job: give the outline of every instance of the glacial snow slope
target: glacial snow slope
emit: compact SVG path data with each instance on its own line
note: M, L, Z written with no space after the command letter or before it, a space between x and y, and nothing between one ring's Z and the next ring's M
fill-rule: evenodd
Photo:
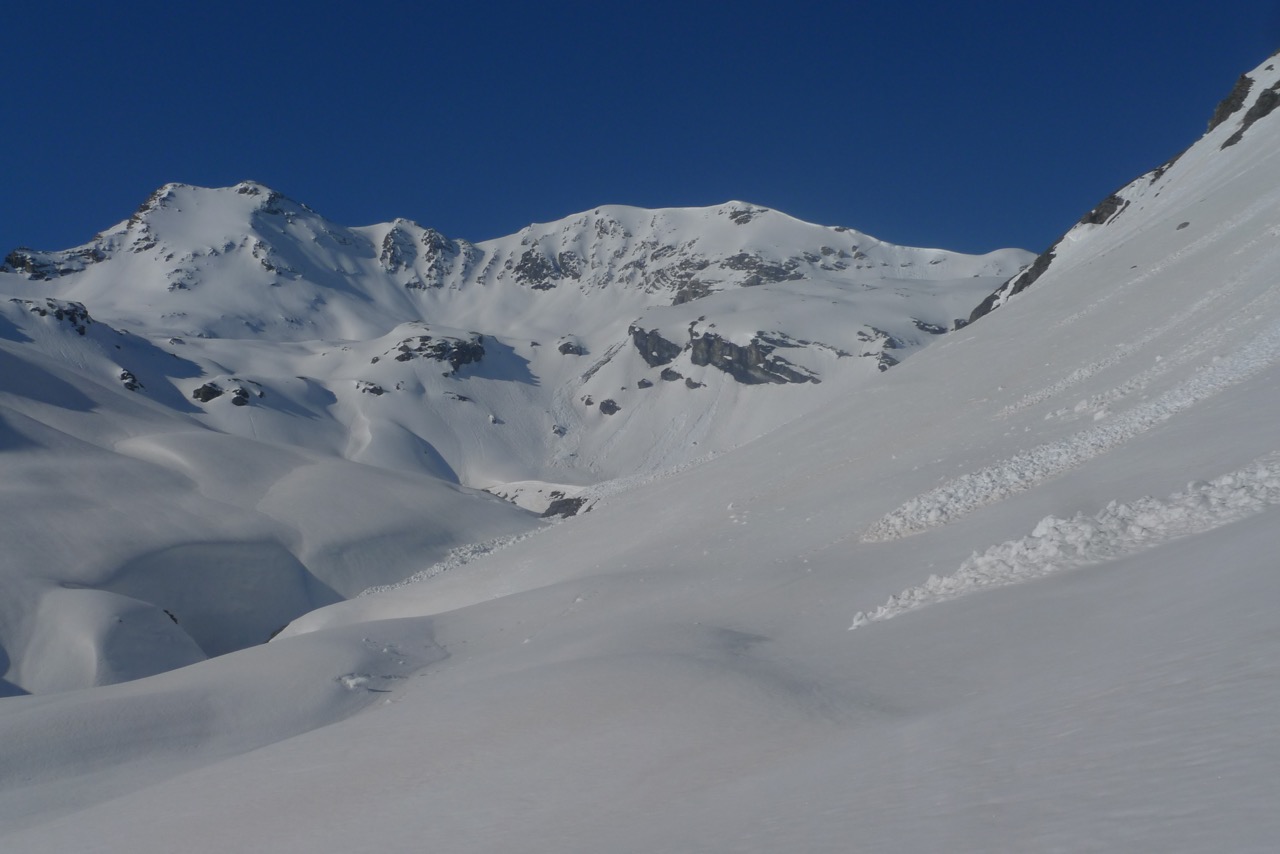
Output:
M303 617L270 644L137 681L84 691L0 700L0 806L6 851L219 850L684 851L1273 851L1280 832L1273 794L1280 743L1274 712L1280 702L1277 424L1280 390L1280 118L1257 108L1280 77L1268 59L1235 111L1164 171L1152 192L1107 222L1085 224L1033 286L843 401L708 462L600 502L592 511L417 584L336 604Z

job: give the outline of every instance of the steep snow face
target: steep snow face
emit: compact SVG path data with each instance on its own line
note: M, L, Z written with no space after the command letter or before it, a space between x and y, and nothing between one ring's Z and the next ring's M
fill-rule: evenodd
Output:
M405 220L347 229L259 184L248 182L227 189L163 186L130 218L84 246L63 252L13 251L0 270L0 289L31 300L50 297L82 303L97 317L146 339L196 369L165 384L199 405L202 421L220 431L294 445L400 471L414 470L468 485L487 486L531 480L574 485L675 465L731 447L804 413L896 363L952 327L993 284L1031 260L1018 249L977 256L889 245L852 229L817 226L737 201L711 208L654 210L609 206L476 245ZM307 431L296 429L302 413L310 420Z
M969 320L974 321L1006 303L1009 299L1044 279L1045 286L1070 275L1078 263L1107 253L1116 245L1132 238L1136 230L1155 228L1189 229L1194 240L1170 239L1171 260L1205 245L1275 204L1273 198L1258 198L1246 209L1232 211L1226 220L1196 223L1182 216L1196 200L1195 194L1216 180L1229 180L1264 154L1275 118L1267 119L1280 103L1280 70L1274 57L1240 79L1212 115L1206 132L1197 144L1106 197L1027 268L1000 287L975 308ZM1140 279L1159 275L1162 267L1138 266ZM1228 151L1251 135L1248 153ZM1263 130L1253 131L1254 124L1265 120Z

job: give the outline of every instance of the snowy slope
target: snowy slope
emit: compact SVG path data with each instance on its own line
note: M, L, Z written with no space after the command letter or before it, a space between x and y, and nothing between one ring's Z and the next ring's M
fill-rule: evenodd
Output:
M1120 214L1073 230L1035 283L862 389L744 447L602 500L588 513L466 562L455 558L426 581L336 604L301 617L273 643L122 685L0 702L0 801L5 851L134 851L315 850L600 851L1273 851L1280 832L1273 791L1280 748L1280 633L1277 628L1280 473L1275 425L1280 414L1280 117L1261 112L1280 75L1268 59L1236 109L1158 177L1127 188ZM129 739L143 708L154 739Z
M460 544L529 530L535 520L497 499L416 472L398 473L288 446L212 431L197 416L200 409L167 385L171 377L195 377L200 369L140 338L95 321L79 305L47 300L0 302L0 529L5 547L0 563L0 656L5 672L0 689L46 692L135 678L267 640L294 617L371 585L401 579Z

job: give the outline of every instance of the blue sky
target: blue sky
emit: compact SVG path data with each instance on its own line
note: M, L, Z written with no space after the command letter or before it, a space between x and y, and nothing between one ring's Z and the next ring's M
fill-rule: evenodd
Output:
M0 139L5 193L0 209L0 252L16 245L63 249L128 216L153 188L171 180L219 187L252 177L349 226L404 217L477 241L606 203L664 206L713 204L733 198L764 204L810 221L851 226L893 242L979 252L1014 244L1039 251L1105 194L1192 143L1236 78L1280 46L1280 1L1247 0L1139 2L721 2L367 2L69 3L52 0L7 7L0 67L7 109Z

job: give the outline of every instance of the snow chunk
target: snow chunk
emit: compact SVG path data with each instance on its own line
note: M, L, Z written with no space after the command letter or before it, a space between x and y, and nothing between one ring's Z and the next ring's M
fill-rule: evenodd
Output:
M1208 531L1261 511L1280 502L1280 452L1259 459L1246 468L1222 476L1208 483L1194 482L1164 500L1146 496L1130 503L1111 502L1092 518L1077 514L1068 520L1049 515L1039 522L1029 537L1003 542L965 560L952 576L931 575L922 585L909 588L871 612L858 612L849 629L892 618L906 612L982 589L1011 585L1065 570L1118 558L1176 539Z
M1077 467L1159 425L1188 408L1255 375L1280 358L1280 323L1276 323L1230 355L1214 360L1186 380L1155 399L1059 441L1039 445L992 465L960 476L909 500L874 523L862 536L862 542L883 542L915 534L937 525L946 524L979 508L1032 488L1047 479Z

